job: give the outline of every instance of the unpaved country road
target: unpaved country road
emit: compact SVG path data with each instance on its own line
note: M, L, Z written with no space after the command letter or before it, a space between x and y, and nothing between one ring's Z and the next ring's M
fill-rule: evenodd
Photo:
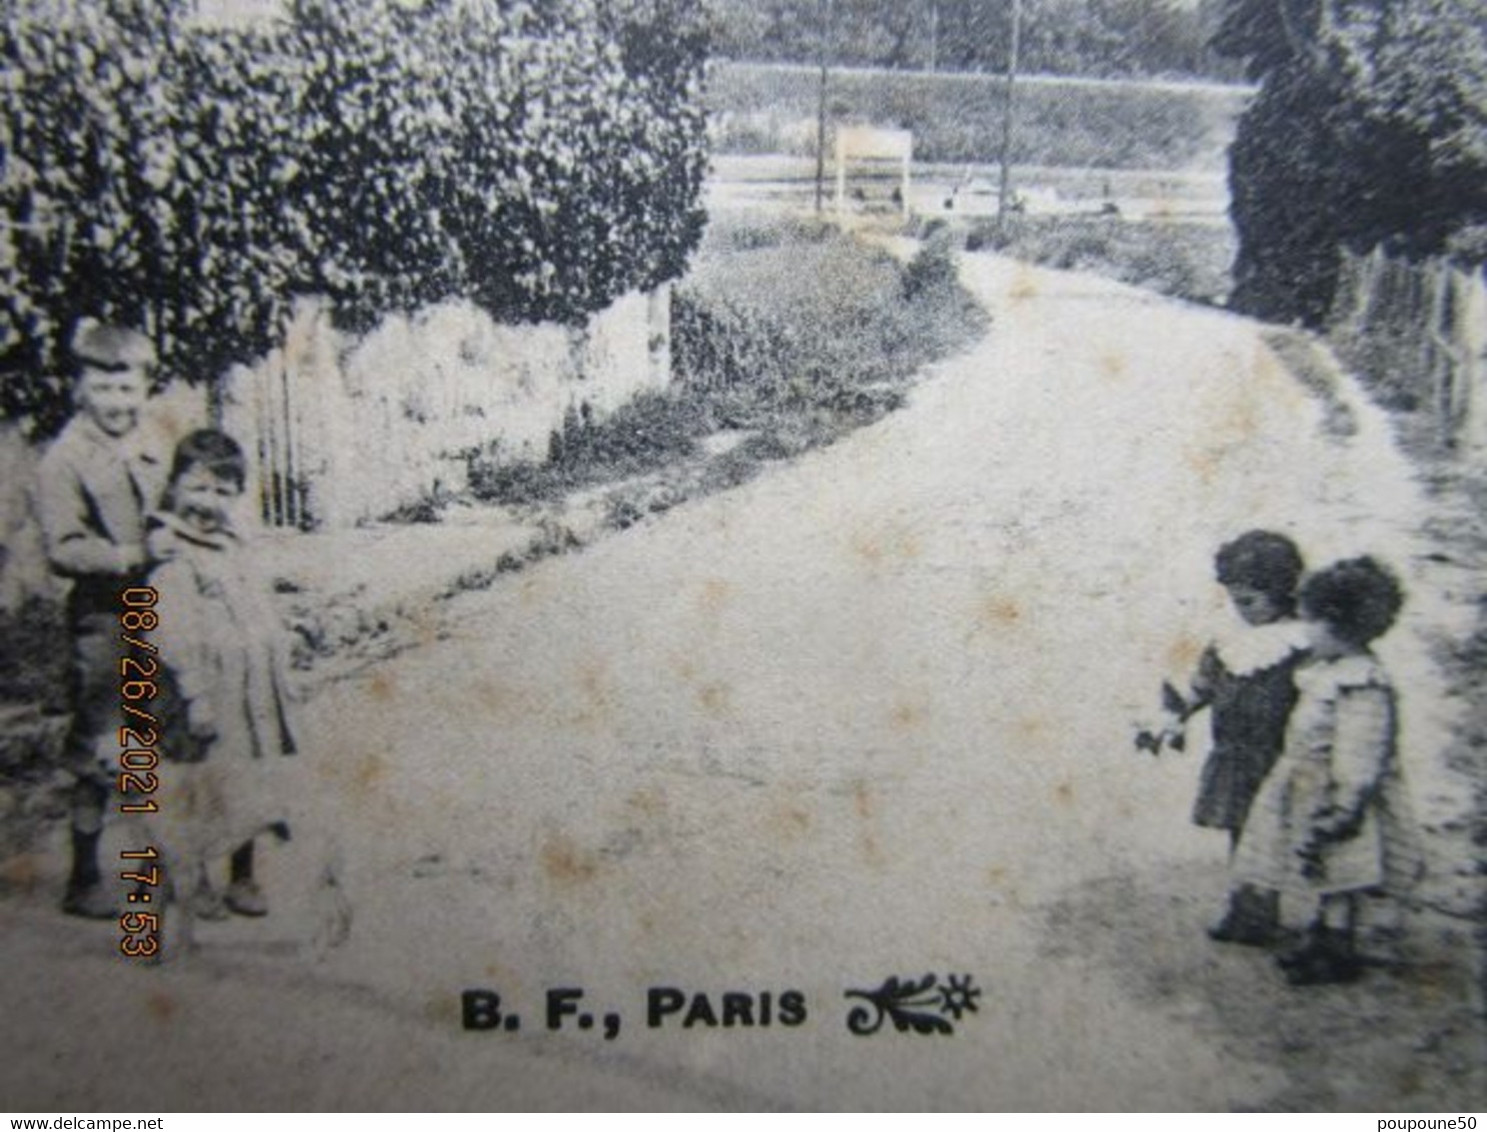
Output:
M1164 674L1186 668L1223 611L1209 576L1214 547L1253 525L1291 531L1315 563L1368 550L1413 576L1418 496L1380 418L1359 402L1342 411L1303 390L1262 343L1260 327L1095 280L969 256L963 273L997 320L986 342L927 377L904 410L826 450L451 604L446 636L321 693L306 710L310 771L330 787L356 920L351 942L319 964L287 945L305 930L299 876L315 837L263 855L277 913L263 924L207 925L201 954L159 971L109 959L110 931L61 921L41 892L3 907L7 951L0 982L11 1019L0 1081L15 1108L702 1106L1084 1108L1443 1107L1482 1087L1420 1056L1420 1033L1390 1032L1392 976L1375 972L1359 987L1287 991L1263 956L1214 946L1201 937L1222 893L1222 840L1187 825L1198 757L1154 761L1130 751L1130 729ZM848 1034L845 990L927 973L972 975L983 996L949 1036ZM645 990L655 984L711 993L803 991L809 1015L797 1028L645 1026ZM1384 652L1408 700L1407 750L1433 751L1448 724L1415 630L1445 615L1420 591ZM544 1030L544 992L581 986L591 1009L621 1014L621 1034ZM1396 1079L1311 1044L1308 1017L1377 1029L1369 1057L1414 1074ZM461 1033L458 994L465 987L493 987L523 1019L520 1033ZM1303 1035L1267 1043L1271 1011ZM1417 789L1430 794L1429 760L1416 754Z

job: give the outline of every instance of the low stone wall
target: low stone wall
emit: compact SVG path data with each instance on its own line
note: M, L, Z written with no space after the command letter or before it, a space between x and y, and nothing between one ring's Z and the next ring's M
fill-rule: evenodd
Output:
M652 293L627 295L580 327L498 325L469 303L451 302L387 320L355 342L333 329L322 305L308 301L299 307L284 346L256 367L235 369L223 383L220 414L223 425L255 456L256 482L265 518L272 525L341 528L411 510L464 487L468 457L476 451L515 461L545 459L550 435L574 414L600 419L643 390L662 387L670 380L669 286Z

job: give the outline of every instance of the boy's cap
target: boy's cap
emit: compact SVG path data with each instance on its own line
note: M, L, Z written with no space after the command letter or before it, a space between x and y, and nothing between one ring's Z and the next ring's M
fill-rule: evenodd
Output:
M88 317L78 324L71 341L71 354L79 366L112 371L117 371L154 364L156 351L148 337L136 330L107 324Z

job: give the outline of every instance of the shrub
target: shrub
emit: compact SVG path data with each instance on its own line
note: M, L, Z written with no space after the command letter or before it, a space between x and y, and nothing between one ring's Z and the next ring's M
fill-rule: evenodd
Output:
M906 270L889 256L836 231L823 236L816 230L806 239L790 238L741 249L709 239L696 272L675 293L673 308L673 370L678 387L705 398L720 425L752 428L771 421L780 410L857 413L867 402L857 393L862 387L904 380L923 364L962 345L984 328L984 315L956 283L949 233L935 234Z
M0 609L0 702L39 702L52 711L66 710L71 673L71 653L70 636L61 604L49 598L33 595L11 610Z
M667 392L644 392L599 422L592 421L577 413L570 414L563 429L553 434L547 463L500 463L498 453L478 453L470 462L470 486L476 497L517 507L557 499L579 485L636 475L695 453L697 440L712 424L696 403Z
M923 294L934 290L945 291L957 286L957 273L952 234L945 225L929 231L924 244L906 266L903 273L902 286L905 298L911 301Z
M640 486L619 488L605 499L607 525L620 529L693 493L743 482L761 461L788 457L833 439L849 428L877 419L904 403L901 386L916 369L970 341L986 324L985 314L954 281L954 259L947 232L930 240L916 267L906 272L894 259L818 222L726 222L709 233L696 271L672 296L672 384L666 391L643 394L601 422L574 414L554 437L546 464L500 465L495 452L473 456L469 481L478 497L517 506L554 499L579 486L642 475L665 465L694 460L707 467L682 472L698 482L657 493ZM753 434L724 454L703 460L697 440L718 429L745 430Z

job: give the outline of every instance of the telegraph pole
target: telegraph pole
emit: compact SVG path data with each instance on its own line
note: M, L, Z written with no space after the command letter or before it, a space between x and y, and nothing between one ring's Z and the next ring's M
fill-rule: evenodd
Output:
M1021 10L1021 0L1012 0L1012 16L1008 63L1005 84L1005 103L1004 107L997 217L999 228L1004 226L1011 196L1011 150L1013 135L1015 84L1019 59Z
M931 0L930 9L930 33L928 67L929 72L934 73L937 69L938 39L938 0Z
M827 101L828 58L832 9L832 0L821 0L821 19L819 35L819 79L817 125L817 151L815 193L815 210L818 215L823 211L824 190Z

